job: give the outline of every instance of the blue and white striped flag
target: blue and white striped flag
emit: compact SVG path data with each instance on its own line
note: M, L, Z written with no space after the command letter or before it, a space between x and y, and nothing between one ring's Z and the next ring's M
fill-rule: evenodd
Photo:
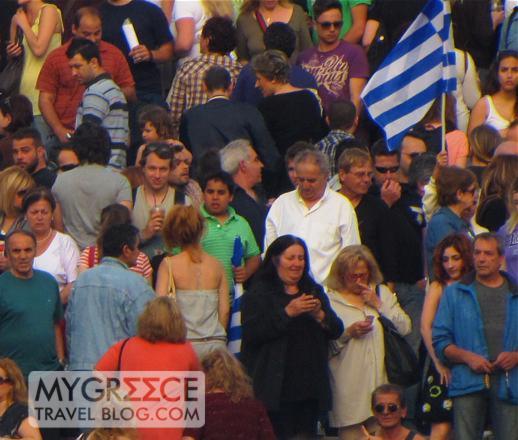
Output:
M453 46L449 0L430 0L368 82L361 95L367 109L374 121L384 130L389 150L398 149L406 132L423 118L436 98L440 97L442 93L446 93L456 89L455 53Z
M240 283L234 283L234 298L232 303L229 329L228 334L228 350L235 355L239 356L241 349L241 337L242 333L241 322L241 303L243 292L243 285ZM233 254L231 260L233 266L237 267L241 266L244 252L242 242L239 236L236 236L234 242Z

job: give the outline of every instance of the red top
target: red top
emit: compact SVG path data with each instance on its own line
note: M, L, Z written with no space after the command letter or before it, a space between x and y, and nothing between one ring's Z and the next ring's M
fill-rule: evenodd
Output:
M163 342L151 343L139 337L133 337L126 344L123 351L121 361L121 371L201 371L200 365L197 357L190 343L173 343ZM138 430L140 440L178 440L182 438L183 428L146 428ZM123 341L120 341L109 349L98 362L95 369L99 371L117 371L119 355Z
M183 435L192 437L196 439L211 440L275 440L274 432L266 411L262 403L254 399L244 399L234 404L226 393L211 393L206 394L205 425L203 428L195 429L186 429Z
M85 87L72 77L71 69L68 64L68 60L66 53L71 41L69 41L51 52L46 59L41 70L37 81L36 88L41 91L55 94L56 98L54 103L54 107L57 114L63 125L67 128L73 130L75 126L76 113L82 99ZM134 86L135 83L126 59L120 50L115 46L102 40L99 44L102 66L111 76L114 82L121 88Z

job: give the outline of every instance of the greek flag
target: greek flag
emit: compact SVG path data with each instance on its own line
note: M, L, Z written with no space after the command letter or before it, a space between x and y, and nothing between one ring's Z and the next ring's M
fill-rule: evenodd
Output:
M242 333L241 322L241 304L242 296L244 291L242 283L234 283L234 298L232 303L229 329L228 334L228 350L235 355L238 356L241 350L241 337ZM240 237L236 236L234 242L233 254L231 260L233 266L237 267L241 266L243 257L243 246Z
M366 86L361 95L367 109L374 121L384 130L389 150L398 149L406 132L423 118L435 100L445 93L456 90L455 52L453 46L449 0L429 0L425 7L373 75Z

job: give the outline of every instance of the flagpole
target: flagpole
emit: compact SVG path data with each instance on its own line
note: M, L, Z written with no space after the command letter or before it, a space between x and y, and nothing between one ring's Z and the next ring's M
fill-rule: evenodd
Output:
M446 149L446 115L445 117L446 109L446 93L442 93L441 96L441 151L445 151Z

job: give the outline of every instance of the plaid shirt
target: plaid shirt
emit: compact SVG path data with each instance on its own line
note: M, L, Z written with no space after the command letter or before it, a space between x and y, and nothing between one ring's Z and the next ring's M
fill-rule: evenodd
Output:
M178 139L181 118L183 113L187 110L196 105L203 104L207 101L207 96L203 86L203 78L206 71L211 67L217 65L226 68L230 73L232 80L232 84L235 84L238 75L242 67L237 61L233 60L230 56L213 53L203 54L195 58L189 59L183 63L177 72L173 81L171 89L168 96L167 101L171 110L171 116L174 128L174 137Z
M335 164L336 160L335 156L336 152L336 146L341 142L347 139L352 139L353 135L342 130L331 130L328 135L315 144L316 148L327 156L329 160L330 166L330 177L334 176L337 172L337 169Z

